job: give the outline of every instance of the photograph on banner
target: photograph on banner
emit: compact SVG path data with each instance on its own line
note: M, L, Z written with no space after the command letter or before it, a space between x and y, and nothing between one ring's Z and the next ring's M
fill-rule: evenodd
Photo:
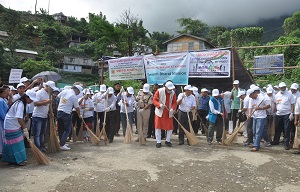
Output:
M23 69L11 69L9 77L9 83L20 83L20 80L22 75Z
M144 68L143 57L142 56L139 56L135 57L126 57L115 59L108 60L109 72L109 76L111 81L120 80L142 79L145 79L145 72Z
M275 55L267 55L255 56L254 59L254 68L262 68L258 70L254 70L254 75L259 75L278 74L284 74L284 55L282 54L277 54ZM273 67L276 67L276 69L269 69Z
M154 55L145 56L144 59L146 73L147 81L149 84L153 84L157 83L157 84L161 85L167 81L165 80L172 80L172 82L176 85L184 85L188 84L188 69L189 55L186 51L185 53L173 53L161 55L154 56Z
M230 77L231 59L231 54L230 50L214 50L214 51L192 52L190 52L189 74L189 77L200 78L219 78Z

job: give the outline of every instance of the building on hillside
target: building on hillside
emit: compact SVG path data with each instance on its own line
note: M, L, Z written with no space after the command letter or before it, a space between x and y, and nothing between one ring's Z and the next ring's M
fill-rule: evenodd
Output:
M85 57L76 56L68 55L69 56L64 56L61 63L60 64L60 70L62 71L71 72L75 72L89 74L97 74L98 72L98 66L91 58Z
M4 41L9 37L6 31L0 31L0 40L3 41Z
M19 49L15 49L15 51L16 55L24 58L25 59L36 59L36 58L38 54L38 52L30 50ZM10 49L6 48L4 48L5 51L10 52Z
M167 52L177 52L194 51L198 51L203 50L216 48L214 45L207 40L203 38L202 38L187 34L181 34L177 36L162 43L167 45Z
M84 43L89 40L93 40L88 36L79 34L71 34L67 36L67 41L66 39L67 47L71 48L69 47L76 47L76 49L79 45Z
M56 13L52 15L54 19L55 20L59 22L64 24L65 23L67 22L67 16L65 16L61 11L60 13Z

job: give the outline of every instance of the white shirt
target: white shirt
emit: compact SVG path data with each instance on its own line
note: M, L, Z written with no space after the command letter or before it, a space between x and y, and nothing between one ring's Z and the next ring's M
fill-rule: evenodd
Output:
M98 93L94 95L93 100L95 104L95 111L97 112L101 112L105 111L105 97L104 93L98 92Z
M246 116L247 114L248 116L248 111L250 98L249 95L246 95L246 96L243 101L243 108L248 110L245 111Z
M300 96L300 93L298 91L295 93L293 95L291 91L288 91L294 96L295 100L295 103Z
M13 96L12 102L13 100L13 102L20 98L21 97L20 94L16 94L14 95Z
M79 106L78 99L75 93L72 89L68 90L65 90L60 93L59 93L57 97L61 98L60 99L57 111L62 111L68 114L72 114L71 113L73 106L76 108L80 107Z
M111 97L108 97L107 107L111 108L110 109L110 111L115 111L116 109L116 104L117 98L113 93Z
M273 115L274 114L274 110L276 102L274 94L273 93L271 97L267 95L265 96L268 97L270 100L270 104L271 108L267 109L267 115Z
M214 114L220 114L221 112L221 105L218 99L216 99L218 104L218 109L220 110L216 110L214 107L214 103L210 100L209 101L209 105L210 111Z
M294 104L295 104L295 99L293 95L290 92L286 91L283 94L279 91L275 96L277 112L276 111L276 115L287 115L291 113L292 111L292 109L291 105Z
M119 101L118 105L119 103L120 109L120 113L126 113L125 107L123 101L124 99L124 97L127 102L128 103L127 110L128 113L133 112L133 106L135 99L132 94L130 97L127 97L127 93L125 91L123 94L122 92L121 98L123 98Z
M257 107L262 108L268 106L266 105L270 105L270 101L271 102L269 98L267 97L261 96L263 95L258 94L257 98L255 99L250 98L249 103L249 108L252 108L252 113L254 109L255 111L252 115L253 118L266 118L267 116L266 109L264 110L255 110L255 109Z
M186 96L185 93L181 93L178 95L177 102L182 99L182 101L180 105L179 106L179 110L183 111L184 112L190 111L191 109L191 107L196 107L196 101L195 96L191 94L192 95ZM183 96L183 95L185 95L184 99Z
M23 116L24 110L24 105L21 101L13 104L6 115L4 122L4 129L7 130L16 130L20 128L21 128L21 126L18 121L18 119L22 119L25 117Z
M80 114L83 115L83 118L87 118L93 116L93 110L89 110L89 108L94 107L94 104L92 99L89 98L85 100L83 99L80 105ZM79 97L78 102L82 99L80 98Z
M47 118L49 109L49 104L46 105L36 106L35 105L32 116L34 117ZM36 97L38 102L45 101L49 100L49 96L47 92L43 89L40 90L36 92Z
M295 107L295 115L299 115L300 113L300 97L299 97L296 102Z
M227 113L231 113L231 102L230 95L231 97L231 92L225 92L224 95L224 99L223 100L225 109Z

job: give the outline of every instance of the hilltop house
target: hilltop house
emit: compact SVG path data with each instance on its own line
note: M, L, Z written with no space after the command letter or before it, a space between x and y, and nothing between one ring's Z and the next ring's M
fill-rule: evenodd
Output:
M72 72L78 72L88 74L98 73L98 67L96 63L91 59L86 57L69 55L65 55L62 60L62 62L60 65L60 69L61 71Z
M55 20L61 23L66 23L67 21L67 16L65 16L61 11L60 13L56 13L52 15L54 19Z

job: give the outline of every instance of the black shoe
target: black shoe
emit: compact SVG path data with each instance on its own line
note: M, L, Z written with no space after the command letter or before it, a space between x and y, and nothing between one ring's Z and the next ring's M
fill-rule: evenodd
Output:
M272 141L271 144L272 145L279 145L279 143L277 142Z
M161 143L157 143L156 146L156 148L161 148L162 144Z
M151 135L147 135L147 138L151 138Z
M187 145L190 146L190 143L187 139Z
M116 135L114 136L120 136L118 132L114 134Z
M179 141L179 145L183 145L184 143L184 141Z
M153 136L153 139L156 139L156 136Z
M109 143L112 143L113 141L114 140L109 140Z
M285 150L289 150L290 148L290 146L285 146Z
M165 145L168 147L172 147L172 143L170 142L165 141Z

